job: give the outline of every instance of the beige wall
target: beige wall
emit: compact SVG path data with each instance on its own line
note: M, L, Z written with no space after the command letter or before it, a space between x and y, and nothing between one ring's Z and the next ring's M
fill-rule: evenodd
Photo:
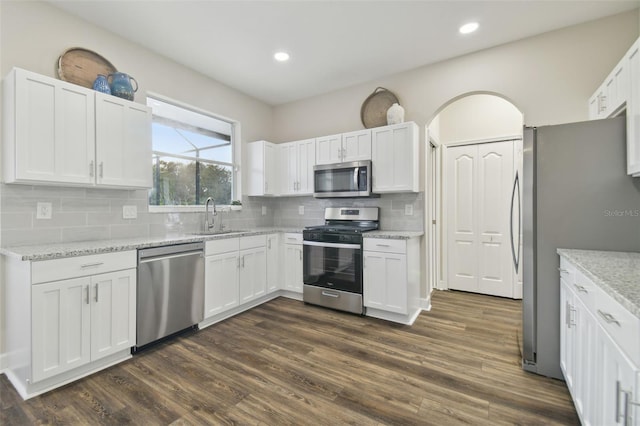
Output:
M556 124L565 122L582 121L588 118L587 101L589 97L639 35L639 10L626 13L548 33L394 75L320 96L279 106L274 111L276 141L285 141L361 129L360 110L363 101L378 86L386 87L397 95L406 112L404 119L417 122L422 129L449 100L471 92L489 92L501 94L522 111L526 125ZM425 50L434 41L424 40Z
M444 108L430 124L430 132L434 126L438 129L439 142L445 144L454 142L475 141L494 138L518 136L522 134L523 117L521 112L512 104L504 99L494 95L478 94L458 99Z

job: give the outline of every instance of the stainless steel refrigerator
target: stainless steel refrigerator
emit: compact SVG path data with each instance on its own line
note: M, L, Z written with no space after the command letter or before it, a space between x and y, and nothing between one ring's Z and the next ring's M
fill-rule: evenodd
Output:
M523 369L543 375L562 379L560 364L560 301L559 259L556 248L586 249L612 251L640 251L640 217L634 215L640 208L640 179L626 175L626 122L624 116L610 119L524 129L523 145L522 203L523 249L522 258L523 278Z

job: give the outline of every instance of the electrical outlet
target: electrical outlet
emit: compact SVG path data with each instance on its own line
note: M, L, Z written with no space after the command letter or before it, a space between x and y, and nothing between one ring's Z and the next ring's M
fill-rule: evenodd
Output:
M51 219L52 217L52 203L48 202L38 202L37 205L37 211L36 218L39 219Z
M304 211L305 211L304 205L302 205L298 207L298 211L299 215L304 215Z
M261 213L263 216L267 214L267 208L266 206L262 206Z
M405 215L410 216L414 215L413 214L413 205L411 204L406 204L405 207Z
M137 217L137 206L133 205L124 205L122 211L123 220L124 219L136 219Z

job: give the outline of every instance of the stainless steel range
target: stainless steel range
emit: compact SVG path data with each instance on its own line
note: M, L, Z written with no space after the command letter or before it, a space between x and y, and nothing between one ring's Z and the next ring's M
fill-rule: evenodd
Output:
M375 207L357 208L349 207L325 208L325 225L307 227L303 232L303 302L364 315L363 297L362 244L362 233L379 228L379 209Z

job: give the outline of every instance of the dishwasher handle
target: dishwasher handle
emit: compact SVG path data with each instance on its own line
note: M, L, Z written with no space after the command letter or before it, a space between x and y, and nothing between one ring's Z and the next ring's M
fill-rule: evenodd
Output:
M204 252L201 250L197 250L195 251L185 252L176 254L151 256L150 257L140 258L139 263L140 265L145 263L158 261L171 259L184 257L198 255L201 257L204 257Z
M139 249L138 252L138 259L140 263L150 258L156 258L181 254L185 253L202 252L204 251L204 245L201 241L196 243L192 243L169 245Z

